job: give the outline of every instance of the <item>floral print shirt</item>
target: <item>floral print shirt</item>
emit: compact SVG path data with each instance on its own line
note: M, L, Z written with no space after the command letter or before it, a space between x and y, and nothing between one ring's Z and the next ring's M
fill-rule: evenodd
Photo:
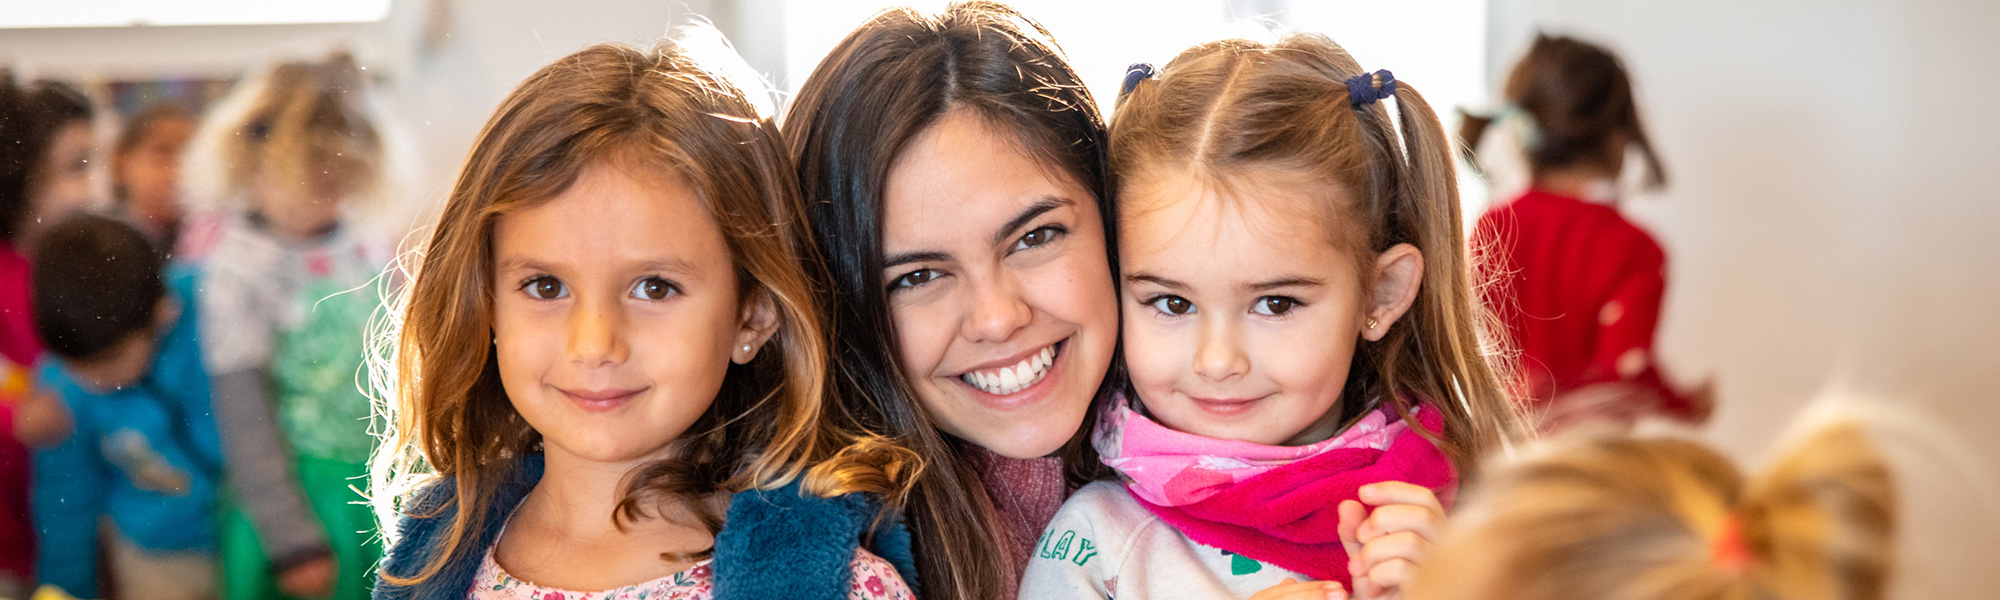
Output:
M601 592L581 592L544 587L512 577L498 564L490 547L484 557L468 596L470 600L710 600L714 598L712 560L704 560L683 571L650 581ZM914 595L889 562L864 549L858 549L852 564L848 599L853 600L914 600Z

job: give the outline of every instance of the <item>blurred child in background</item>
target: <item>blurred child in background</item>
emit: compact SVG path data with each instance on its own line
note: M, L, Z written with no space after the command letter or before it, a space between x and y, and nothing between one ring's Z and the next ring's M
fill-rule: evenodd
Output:
M228 488L239 511L225 511L220 545L225 597L235 600L282 597L357 600L368 596L369 570L380 555L371 515L353 488L364 475L373 440L369 433L370 402L359 387L366 321L380 300L370 285L386 260L367 251L346 225L355 216L381 207L384 146L358 65L343 53L325 61L283 63L244 82L207 117L189 158L215 167L207 198L190 198L219 208L205 234L189 229L180 243L184 256L201 261L200 299L204 361L213 377L215 410L222 432Z
M59 222L40 236L33 259L35 323L54 360L42 363L41 381L59 394L74 422L69 439L37 453L35 476L37 526L45 533L42 562L53 570L42 578L76 595L94 596L93 586L79 584L75 578L94 576L100 522L115 588L132 598L198 600L214 597L214 511L222 454L210 408L209 381L202 366L193 301L194 277L185 273L167 280L164 257L141 232L116 219L80 214Z
M159 247L170 251L176 244L181 224L182 209L179 197L181 155L197 127L195 114L176 104L158 104L141 111L129 120L114 144L111 157L112 193L124 218L149 236Z
M1723 455L1694 442L1668 439L1595 438L1543 451L1489 473L1454 517L1453 526L1408 590L1412 600L1569 600L1824 599L1871 600L1883 598L1896 547L1898 501L1891 472L1868 435L1852 421L1821 426L1760 473L1747 475Z
M1648 414L1699 422L1711 409L1707 388L1690 392L1675 390L1661 376L1653 350L1665 287L1666 255L1652 236L1618 212L1619 181L1629 149L1636 149L1645 162L1647 187L1664 187L1667 178L1639 116L1629 76L1617 57L1604 48L1567 37L1540 36L1510 74L1502 93L1509 107L1497 117L1521 138L1531 175L1528 192L1483 214L1474 231L1474 247L1485 252L1479 265L1493 285L1483 289L1488 303L1502 319L1520 350L1525 401L1548 431L1585 421L1629 423ZM1467 148L1476 148L1494 118L1467 117L1461 132Z
M35 534L30 513L30 458L23 442L37 443L62 436L67 418L54 398L31 390L29 373L43 348L32 319L28 249L49 220L90 204L91 184L89 162L95 150L90 125L93 113L89 99L67 84L46 81L17 86L10 71L0 70L0 595L23 591L34 571Z

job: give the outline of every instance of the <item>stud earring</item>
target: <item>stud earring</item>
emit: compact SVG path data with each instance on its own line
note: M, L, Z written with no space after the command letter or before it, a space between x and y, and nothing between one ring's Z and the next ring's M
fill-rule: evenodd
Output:
M1366 328L1371 330L1377 327L1378 323L1376 319L1371 317L1367 319L1366 324Z
M742 345L742 351L747 354L752 351L752 346L748 344Z

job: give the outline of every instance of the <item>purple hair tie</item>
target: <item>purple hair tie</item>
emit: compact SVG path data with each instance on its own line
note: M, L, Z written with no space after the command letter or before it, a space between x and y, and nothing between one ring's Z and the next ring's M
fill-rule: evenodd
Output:
M1155 73L1154 67L1149 63L1133 63L1128 68L1119 93L1121 98L1132 91L1140 81L1152 78Z
M1351 106L1359 107L1393 96L1396 90L1396 80L1389 70L1379 70L1372 73L1363 73L1350 78L1345 81L1348 91ZM1379 87L1375 81L1379 76L1380 82Z

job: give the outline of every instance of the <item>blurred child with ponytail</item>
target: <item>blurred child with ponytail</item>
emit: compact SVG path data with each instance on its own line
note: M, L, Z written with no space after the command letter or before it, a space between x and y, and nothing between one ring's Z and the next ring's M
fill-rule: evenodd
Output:
M1897 503L1894 481L1879 448L1855 421L1838 421L1815 428L1762 473L1743 473L1732 460L1696 442L1668 439L1593 438L1534 453L1483 478L1405 596L1417 600L1569 600L1573 599L1678 600L1738 598L1875 600L1884 597L1895 548Z
M1509 400L1482 347L1447 138L1421 94L1386 71L1365 72L1347 52L1323 36L1293 33L1272 44L1229 39L1188 49L1155 75L1148 65L1134 65L1111 125L1111 163L1120 180L1118 233L1123 307L1123 342L1129 385L1095 432L1096 448L1121 481L1092 483L1070 498L1047 530L1022 583L1022 598L1330 598L1395 596L1443 520L1443 511L1466 469L1516 431Z
M1468 115L1460 132L1469 150L1497 123L1520 139L1530 172L1529 190L1481 215L1474 231L1475 247L1483 251L1478 266L1493 285L1480 289L1520 350L1522 402L1545 432L1587 422L1629 424L1644 416L1661 416L1696 423L1711 411L1711 389L1675 389L1662 374L1653 349L1666 283L1666 255L1656 239L1618 210L1619 185L1630 149L1645 161L1644 186L1661 189L1667 177L1639 115L1629 75L1615 54L1602 47L1572 38L1540 35L1509 75L1502 93L1509 107L1493 118Z

